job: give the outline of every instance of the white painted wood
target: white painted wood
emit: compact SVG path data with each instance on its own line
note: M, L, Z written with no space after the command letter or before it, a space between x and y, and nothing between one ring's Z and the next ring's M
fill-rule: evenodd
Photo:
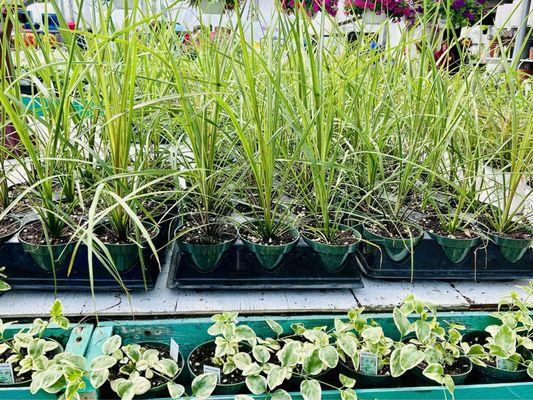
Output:
M519 286L528 286L528 280L515 280L517 281L505 282L497 282L499 281L478 283L470 282L454 282L453 285L456 290L463 295L470 304L470 308L493 308L497 304L499 300L508 295L512 291L522 292Z

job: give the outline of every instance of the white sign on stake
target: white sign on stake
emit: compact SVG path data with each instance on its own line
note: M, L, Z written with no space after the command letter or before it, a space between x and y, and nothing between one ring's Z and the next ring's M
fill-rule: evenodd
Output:
M10 363L0 363L0 384L14 384L15 382L14 374L12 364Z
M217 377L217 382L221 383L220 382L221 378L221 372L220 368L215 367L207 365L205 365L204 364L203 369L204 374L211 373L215 374Z
M175 340L171 338L170 341L170 356L177 364L179 361L179 346Z

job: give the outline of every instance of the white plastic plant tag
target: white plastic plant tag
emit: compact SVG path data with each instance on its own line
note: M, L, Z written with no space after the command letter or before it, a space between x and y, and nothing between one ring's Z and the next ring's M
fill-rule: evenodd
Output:
M220 382L221 380L221 369L219 368L207 365L205 365L204 364L203 369L204 374L211 373L215 374L217 377L217 382Z
M170 341L170 357L177 363L179 359L179 346L175 340L171 338Z
M378 360L377 356L371 353L362 351L360 353L360 364L359 369L362 374L376 376L378 372Z
M496 357L496 368L501 370L508 371L514 371L516 368L516 364L514 361L506 359L500 357Z
M15 383L13 368L11 363L0 363L0 384L5 384L9 385Z

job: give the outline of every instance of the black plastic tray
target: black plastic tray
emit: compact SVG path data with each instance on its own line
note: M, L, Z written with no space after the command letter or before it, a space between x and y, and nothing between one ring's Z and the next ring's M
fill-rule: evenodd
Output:
M301 241L291 253L289 253L276 271L268 272L261 268L254 255L245 248L239 240L225 254L216 268L208 273L199 272L194 266L189 256L179 250L177 245L173 245L169 277L167 284L168 288L197 289L237 289L241 290L252 289L346 289L363 288L363 284L358 266L354 255L350 256L346 261L342 269L334 273L323 270L320 261L310 248Z
M90 290L91 286L88 268L87 255L86 245L80 245L74 260L72 271L67 275L70 258L55 271L55 280L53 273L42 270L24 250L16 237L0 246L0 265L5 266L6 281L11 285L12 289L51 290ZM144 276L140 260L133 268L121 274L122 281L128 290L153 290L160 269L156 259L148 248L145 252ZM99 291L114 290L123 290L123 288L116 280L96 259L93 265L93 281L95 290ZM154 242L159 250L158 258L162 264L165 260L165 240L166 234L161 234Z
M447 259L440 246L429 235L425 234L421 242L414 248L413 263L413 280L500 280L533 279L533 249L529 249L519 262L513 263L508 262L502 255L496 245L491 242L480 244L462 263L454 264ZM401 262L394 262L386 255L385 251L381 251L374 247L362 245L359 251L359 258L361 270L369 277L378 279L411 280L411 257Z

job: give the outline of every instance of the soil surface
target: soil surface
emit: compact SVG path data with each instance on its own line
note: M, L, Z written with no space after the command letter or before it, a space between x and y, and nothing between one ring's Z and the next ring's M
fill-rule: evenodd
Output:
M451 376L463 374L469 371L470 365L466 360L467 359L460 358L456 359L452 365L444 365L444 374L451 375ZM423 362L418 365L418 368L424 369L428 366L426 362Z
M19 235L20 238L25 242L36 245L47 245L46 237L44 234L41 223L40 221L36 221L24 226ZM64 229L61 236L57 237L51 238L50 245L57 245L66 244L70 242L72 237L73 232L71 228L67 226Z
M10 217L6 217L2 220L0 220L0 237L4 237L12 235L17 232L17 231L20 226L19 222L17 219Z
M189 360L190 367L193 373L198 376L204 373L204 365L217 367L212 360L215 356L215 350L216 346L214 342L209 342L195 349L191 354ZM220 366L221 371L220 380L220 384L232 384L244 382L245 378L238 369L227 375L222 372L222 366Z
M161 343L150 343L148 344L140 343L141 346L146 349L153 349L159 351L159 359L167 358L171 359L170 352L170 348L168 345ZM125 364L117 363L114 367L110 369L110 380L114 380L119 378L123 378L127 379L129 377L123 374L118 370ZM165 384L169 381L163 378L156 374L154 374L154 377L150 380L152 387L157 387ZM180 371L183 367L181 358L179 360L179 365Z
M31 380L31 370L26 373L21 375L18 375L17 371L14 370L14 377L15 383L19 383ZM7 359L15 353L9 349L4 352L4 353L0 355L0 364L5 363ZM13 368L13 369L17 368L17 367L14 363Z
M216 223L206 226L202 226L194 222L186 222L180 230L182 232L188 231L179 237L179 240L189 244L198 245L216 245L234 239L237 234L236 228L228 224Z
M365 224L365 228L370 232L376 235L389 238L396 239L406 239L418 237L419 233L415 227L404 225L397 223L393 223L389 221L380 221L379 225L378 223L369 223Z
M510 233L497 233L495 232L493 233L501 237L513 239L525 240L529 240L533 239L533 232L526 229L526 228L522 228L520 229Z
M101 225L95 229L95 233L102 243L107 244L131 244L134 242L129 238L135 238L135 233L134 228L128 235L128 240L121 240L117 235L115 231L108 225ZM157 231L155 227L147 227L147 229L150 234L152 239L155 237ZM141 240L144 241L144 237L141 237Z
M290 230L286 230L279 235L274 237L264 238L260 236L256 233L249 230L250 229L243 228L241 231L241 236L248 241L256 244L268 246L274 246L285 245L293 242L295 239Z
M417 221L420 226L426 231L442 236L452 239L473 239L478 236L473 229L469 228L462 230L457 230L453 232L448 232L443 229L442 228L437 217L433 216L421 218Z
M357 243L360 239L356 233L350 229L344 230L337 230L334 236L330 241L326 239L323 234L323 229L319 227L317 222L313 222L309 224L311 228L316 228L314 229L305 229L304 233L305 237L312 240L316 242L333 245L342 246L347 246L351 244Z

